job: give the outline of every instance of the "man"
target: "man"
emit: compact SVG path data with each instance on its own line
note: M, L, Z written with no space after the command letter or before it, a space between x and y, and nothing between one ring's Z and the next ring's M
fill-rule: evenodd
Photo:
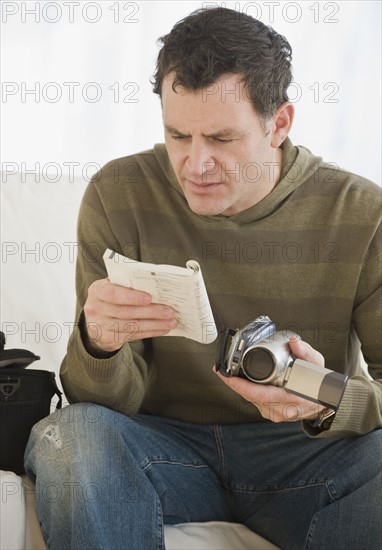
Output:
M35 428L26 453L26 470L37 482L37 507L43 533L49 548L128 548L144 550L163 547L163 523L216 520L240 521L284 549L380 548L381 542L381 384L381 353L380 190L373 183L342 170L335 170L303 147L294 147L288 137L295 112L286 95L291 78L291 50L287 40L255 19L231 10L219 8L194 12L162 39L153 89L161 97L166 142L148 151L111 162L89 183L79 215L79 251L77 268L78 318L61 371L62 382L71 406L43 421ZM101 258L107 247L145 262L184 265L189 258L200 262L218 329L241 328L263 313L275 321L280 330L292 329L300 335L288 342L294 356L345 374L350 377L337 412L275 386L254 383L242 377L225 378L214 369L217 344L201 344L185 338L165 337L178 323L173 309L153 302L147 293L110 284ZM361 346L372 379L365 374L360 359Z

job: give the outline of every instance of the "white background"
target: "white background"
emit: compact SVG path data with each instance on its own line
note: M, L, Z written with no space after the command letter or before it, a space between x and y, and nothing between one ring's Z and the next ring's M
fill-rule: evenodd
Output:
M156 39L169 31L174 23L195 9L210 4L205 2L127 2L123 1L13 2L2 1L2 156L3 170L40 169L44 174L71 171L88 178L96 167L114 158L148 148L163 140L159 99L153 94L150 82L158 50ZM296 144L303 144L325 159L380 183L380 158L381 52L380 35L381 1L278 1L263 2L215 2L256 16L286 36L293 48L294 83L290 94L296 105L297 113L291 137Z

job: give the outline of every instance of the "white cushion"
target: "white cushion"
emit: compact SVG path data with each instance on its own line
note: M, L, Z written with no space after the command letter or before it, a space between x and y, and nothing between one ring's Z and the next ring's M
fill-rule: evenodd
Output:
M212 522L180 524L173 526L165 525L165 534L166 550L188 550L192 549L205 550L267 550L278 549L273 544L251 531L242 524L213 521Z
M35 509L35 492L34 485L26 475L22 478L11 472L0 472L1 486L0 521L0 548L5 550L47 550L40 529ZM277 547L251 531L242 524L213 521L212 522L180 524L172 526L165 525L165 541L167 550L267 550L277 549Z
M0 548L6 550L17 550L25 548L25 540L26 536L25 529L25 506L24 491L21 478L12 472L6 471L0 471L0 488L1 492L0 511Z

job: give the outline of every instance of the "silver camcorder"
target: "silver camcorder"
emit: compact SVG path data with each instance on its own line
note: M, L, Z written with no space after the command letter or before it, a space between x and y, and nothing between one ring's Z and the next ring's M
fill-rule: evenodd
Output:
M263 315L257 318L243 328L238 330L228 329L221 333L218 345L217 370L226 377L240 376L259 384L269 384L282 387L299 396L337 410L342 398L347 383L348 377L340 373L316 365L307 361L295 358L291 352L288 342L290 338L296 334L291 331L276 331L276 324L267 316Z

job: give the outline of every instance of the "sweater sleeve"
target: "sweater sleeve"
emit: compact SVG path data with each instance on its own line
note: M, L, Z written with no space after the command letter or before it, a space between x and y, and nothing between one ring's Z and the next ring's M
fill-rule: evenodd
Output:
M360 276L355 305L352 317L353 326L349 328L356 334L360 342L367 372L364 376L354 376L350 378L330 430L320 433L317 437L349 436L362 435L382 426L382 313L381 306L382 302L381 281L381 227L380 225L374 235L365 257ZM315 436L315 432L309 427L309 423L304 422L304 428L308 435Z
M103 261L103 253L107 247L113 248L118 252L123 253L123 244L117 242L103 204L97 190L95 183L91 181L83 197L78 218L78 249L76 269L76 290L77 294L76 313L76 323L68 344L67 353L63 360L60 371L60 377L66 397L70 403L85 401L97 403L129 415L137 412L143 400L149 376L148 365L144 358L149 342L142 340L123 345L118 352L109 357L100 359L89 354L84 344L84 322L83 307L85 303L89 286L97 279L107 278L107 274Z

